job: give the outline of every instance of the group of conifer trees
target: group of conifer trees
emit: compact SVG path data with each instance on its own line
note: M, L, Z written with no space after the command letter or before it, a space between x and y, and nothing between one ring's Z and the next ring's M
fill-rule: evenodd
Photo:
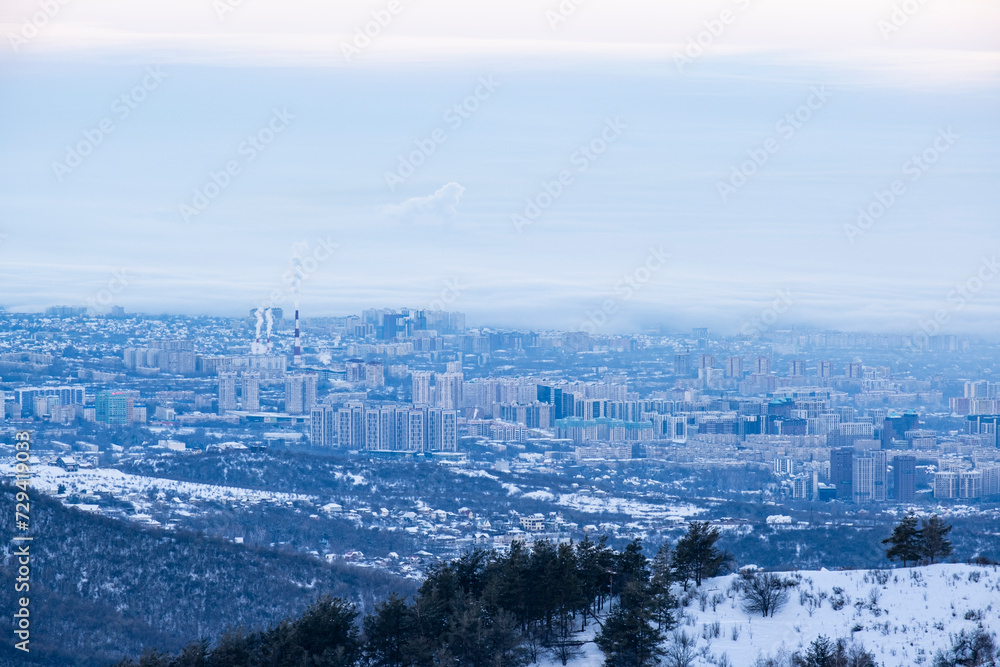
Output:
M125 659L117 667L424 667L450 665L473 667L521 667L549 654L564 664L582 651L577 633L592 623L599 627L594 641L604 653L608 667L653 665L661 655L665 632L674 628L677 602L670 589L676 583L686 586L720 574L731 558L714 546L720 534L707 523L695 522L672 550L665 542L650 561L638 539L618 551L608 546L606 538L569 543L536 542L531 549L516 541L507 552L475 551L431 569L412 602L393 596L360 621L354 605L337 598L322 597L301 616L255 632L232 631L215 641L196 641L174 657L150 651L137 662Z
M891 560L900 560L905 568L910 561L916 564L924 561L932 564L952 554L953 548L952 543L946 537L953 528L936 514L920 520L920 527L916 515L912 512L904 516L894 529L892 534L882 542L891 546L886 551L886 557Z

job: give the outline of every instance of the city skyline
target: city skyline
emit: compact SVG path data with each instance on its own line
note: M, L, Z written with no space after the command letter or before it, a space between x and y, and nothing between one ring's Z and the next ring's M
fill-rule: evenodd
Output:
M3 0L0 10L0 490L10 613L0 648L0 667L227 667L231 665L685 667L985 665L999 659L1000 505L1000 3L995 0L669 0L86 0Z
M711 9L692 3L579 7L563 22L545 13L559 10L522 2L495 9L488 26L459 4L432 2L391 12L385 2L337 10L303 2L287 13L236 3L232 12L190 2L162 10L155 20L106 1L64 9L32 31L32 3L13 2L1 17L10 48L0 57L3 177L0 187L0 278L6 286L2 304L14 309L93 301L108 289L129 310L238 314L280 289L292 303L287 278L298 258L324 256L301 281L302 310L318 314L345 313L365 306L444 303L487 325L581 329L608 299L616 311L603 327L609 331L704 325L735 332L784 293L793 295L782 324L909 332L944 309L947 333L989 333L1000 298L995 282L997 233L998 57L993 6L921 7L897 16L892 2L851 3L814 13L785 2L762 5L739 1ZM369 45L355 33L375 21ZM314 15L308 27L287 18Z

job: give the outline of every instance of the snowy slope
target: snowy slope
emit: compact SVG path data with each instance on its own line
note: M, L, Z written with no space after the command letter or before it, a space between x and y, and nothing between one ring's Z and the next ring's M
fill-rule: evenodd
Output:
M70 473L59 467L50 465L39 465L32 468L32 486L48 493L56 493L59 485L64 485L68 493L109 493L118 498L137 495L144 496L153 488L165 493L180 495L196 501L235 502L254 504L263 502L279 504L301 501L316 501L315 497L307 495L265 491L227 486L177 481L168 479L134 475L111 468L83 469ZM0 474L13 474L13 464L0 465Z
M678 630L697 636L699 657L694 664L704 667L726 663L736 667L750 667L759 656L802 649L818 636L852 638L862 643L886 667L907 667L932 664L935 651L951 646L950 634L975 628L980 622L987 631L1000 634L1000 568L941 563L927 567L874 571L805 571L783 575L802 578L797 587L791 587L789 603L771 619L748 615L742 611L739 598L729 589L737 574L708 580L683 610L684 617ZM603 655L591 641L583 646L584 655L569 664L579 667L597 667L603 663ZM836 611L830 601L842 597L843 607ZM888 580L879 584L878 573L888 573ZM593 629L579 637L592 640ZM561 664L546 658L545 667ZM711 630L715 622L719 624L718 637ZM713 613L712 598L717 606Z

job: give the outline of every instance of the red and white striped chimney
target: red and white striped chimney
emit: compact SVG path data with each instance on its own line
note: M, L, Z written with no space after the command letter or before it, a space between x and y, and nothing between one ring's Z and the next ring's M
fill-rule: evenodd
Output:
M297 308L295 311L295 327L294 342L293 365L298 366L302 365L300 331L299 320L299 312Z

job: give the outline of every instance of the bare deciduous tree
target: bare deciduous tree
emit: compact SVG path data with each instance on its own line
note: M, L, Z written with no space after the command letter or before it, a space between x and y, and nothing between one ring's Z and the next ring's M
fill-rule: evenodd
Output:
M740 583L742 608L746 613L751 614L761 613L763 617L771 616L787 603L790 597L788 589L784 580L776 574L770 573L753 572L743 575Z

